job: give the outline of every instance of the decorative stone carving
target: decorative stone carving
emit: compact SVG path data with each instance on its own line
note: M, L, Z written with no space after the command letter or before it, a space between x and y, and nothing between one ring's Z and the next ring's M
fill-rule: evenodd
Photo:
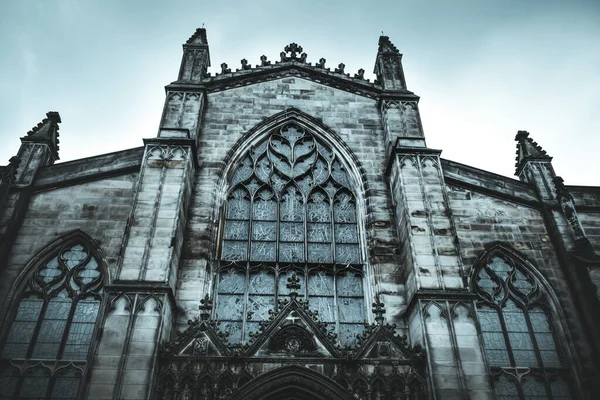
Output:
M241 69L243 70L247 70L251 69L251 65L249 65L247 60L245 59L243 59L239 62L241 62Z
M226 63L222 63L221 66L221 74L231 73L231 70Z
M312 352L316 350L315 342L309 332L300 326L295 324L290 324L283 327L278 331L274 335L269 341L268 347L273 351L284 352L291 354L296 354L301 353Z
M147 148L145 157L147 165L151 167L182 168L187 160L189 154L190 148L186 146L176 145L175 146L169 145L149 145Z
M584 230L575 208L573 196L571 194L564 184L563 178L559 176L553 178L553 182L555 186L558 201L561 206L564 215L574 236L575 240L585 239L586 237Z
M382 102L382 110L384 114L384 122L388 134L392 137L397 136L401 137L418 138L423 137L418 110L418 105L416 101L401 101L390 100Z
M202 317L189 322L189 327L174 341L163 346L160 359L161 365L158 377L158 398L177 400L177 393L184 393L177 388L193 387L197 388L196 394L202 396L214 396L219 399L236 398L253 399L260 394L288 385L300 385L314 388L308 392L319 393L318 399L351 399L348 381L364 395L372 391L400 387L406 398L420 398L425 395L425 388L423 354L420 346L408 347L406 336L398 336L393 325L368 325L359 342L359 347L351 349L341 349L335 345L336 336L329 336L325 323L319 322L317 313L309 310L308 301L301 301L292 296L291 300L280 301L276 311L271 313L268 321L264 322L250 345L228 346L226 336L217 331L218 322ZM367 368L352 361L366 359L379 366L375 369ZM203 352L212 345L221 355L217 358ZM314 365L314 371L293 363L294 357L301 357L301 365ZM205 298L201 307L203 314L210 306L210 299ZM329 353L328 358L323 358L322 345ZM290 277L290 289L294 290L295 280ZM296 322L290 323L289 317L292 313ZM377 301L379 310L383 309L383 304ZM341 387L333 382L344 383Z
M271 64L270 60L269 62L266 55L263 55L260 57L261 63L260 67L261 66L267 66L271 65Z
M283 52L281 54L281 62L296 61L305 62L306 58L306 54L301 52L303 51L302 47L295 43L291 43L285 47ZM298 57L298 53L302 53L300 58Z

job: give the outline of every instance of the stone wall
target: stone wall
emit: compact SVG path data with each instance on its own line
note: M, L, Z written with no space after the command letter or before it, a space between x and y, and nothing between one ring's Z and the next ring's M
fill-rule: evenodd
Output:
M207 280L207 269L215 268L211 261L216 256L217 222L219 222L224 189L223 171L231 166L223 164L228 155L246 133L267 118L292 107L317 119L334 131L360 163L361 179L367 191L358 194L364 198L362 212L365 220L366 242L370 244L369 265L375 276L374 284L384 286L387 293L394 294L386 299L388 305L393 307L402 303L403 285L395 274L397 243L391 223L392 218L388 205L389 193L383 172L385 166L382 123L376 100L329 87L297 77L290 77L208 94L205 114L200 131L198 157L200 161L187 228L177 293L178 305L184 311L177 318L180 330L188 319L196 315L199 301L210 287L211 282ZM387 316L399 324L398 308Z
M556 315L560 323L556 324L557 334L564 339L557 342L572 343L563 349L575 355L575 365L582 366L589 371L594 369L590 354L590 349L583 338L584 329L571 294L571 289L559 263L558 256L548 232L541 211L532 207L452 185L448 185L448 196L456 226L460 249L467 276L471 270L473 263L485 248L496 242L502 243L517 250L523 257L531 263L547 282L552 290L551 299L557 303Z
M7 294L16 282L16 278L28 261L47 245L58 237L72 230L80 229L96 240L104 254L111 274L114 278L116 262L130 211L137 174L131 173L126 175L117 176L39 192L33 194L6 266L1 272L0 287L0 302L4 304Z

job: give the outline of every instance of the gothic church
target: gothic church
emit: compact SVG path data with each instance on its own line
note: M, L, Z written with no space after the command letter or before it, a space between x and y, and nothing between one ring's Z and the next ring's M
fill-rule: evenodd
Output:
M441 158L441 151L427 147L418 109L419 97L407 89L400 53L387 37L381 35L375 60L375 82L364 79L364 69L350 75L343 64L328 69L325 58L311 64L299 44L288 44L275 62L262 55L259 66L242 59L238 69L221 64L220 73L212 75L206 31L199 28L185 44L178 78L167 86L164 109L156 137L144 139L141 147L58 164L60 115L53 111L21 139L20 151L0 171L0 399L71 399L244 400L315 399L322 400L497 399L593 399L600 391L600 257L600 187L568 186L554 171L551 158L524 130L516 133L516 180Z

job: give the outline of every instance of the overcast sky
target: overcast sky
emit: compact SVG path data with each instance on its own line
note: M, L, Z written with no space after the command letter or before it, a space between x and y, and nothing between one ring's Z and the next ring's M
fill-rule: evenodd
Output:
M404 53L403 62L408 88L421 97L420 110L429 148L443 149L442 157L511 177L514 173L515 133L525 129L553 158L554 169L570 185L600 185L600 1L508 0L373 1L260 1L167 1L133 0L109 1L0 0L0 166L19 150L20 139L51 110L60 112L63 122L60 129L60 152L61 162L143 145L142 138L156 136L164 99L164 85L176 80L182 53L181 45L203 23L207 29L213 74L224 61L232 68L239 68L239 59L246 58L255 66L262 54L275 61L285 45L295 42L301 45L312 63L324 56L330 69L345 62L347 72L354 74L359 68L372 71L381 31Z

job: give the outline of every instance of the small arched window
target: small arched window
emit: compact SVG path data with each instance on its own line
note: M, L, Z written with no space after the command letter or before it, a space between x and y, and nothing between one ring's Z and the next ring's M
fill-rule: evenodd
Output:
M318 310L320 319L328 324L328 328L337 333L342 344L353 345L365 319L362 262L356 199L349 174L340 158L327 144L295 124L288 124L273 132L249 150L233 171L226 199L221 247L221 264L216 284L216 316L221 322L221 328L229 333L230 343L248 342L250 332L259 332L259 322L267 320L278 299L289 294L287 280L294 272L300 279L300 296L309 298L309 307Z
M24 287L16 299L14 312L1 347L0 393L2 398L75 399L82 385L82 378L86 370L89 350L100 308L104 278L101 266L86 244L70 241L44 259L29 276Z
M497 399L563 399L572 398L567 365L558 345L548 295L533 274L519 263L501 253L490 253L483 264L474 274L474 287L479 297L477 304L477 313L482 333L485 353L492 374L494 391Z

